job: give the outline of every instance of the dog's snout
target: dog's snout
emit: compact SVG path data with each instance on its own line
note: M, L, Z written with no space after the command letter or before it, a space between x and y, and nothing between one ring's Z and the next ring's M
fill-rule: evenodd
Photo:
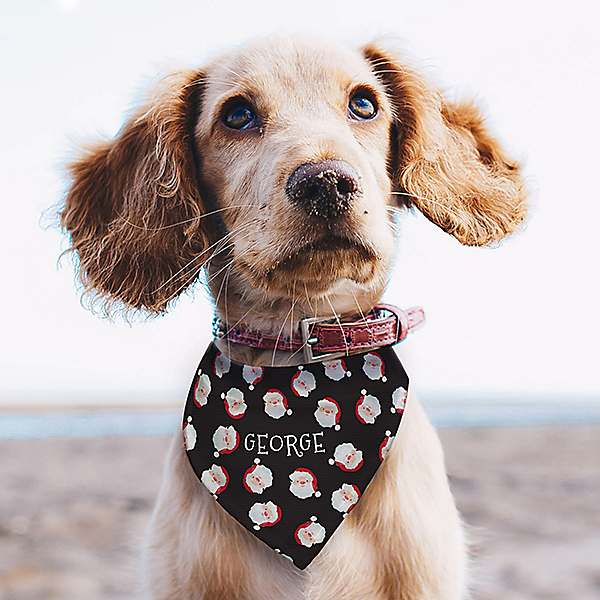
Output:
M330 218L339 217L350 208L353 198L360 193L359 175L351 165L344 161L338 160L326 160L321 162L301 164L289 177L286 187L286 192L291 201L300 206L311 216Z

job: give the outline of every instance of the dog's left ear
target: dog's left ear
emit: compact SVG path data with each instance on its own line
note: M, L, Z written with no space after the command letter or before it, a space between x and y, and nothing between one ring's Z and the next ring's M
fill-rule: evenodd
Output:
M496 140L488 133L481 115L475 106L469 103L453 104L445 101L441 94L433 90L417 75L384 50L370 44L362 50L378 78L383 82L394 110L394 122L391 133L390 172L396 191L406 194L409 203L416 205L427 218L466 245L484 245L496 242L513 232L526 216L525 192L518 164L507 157Z

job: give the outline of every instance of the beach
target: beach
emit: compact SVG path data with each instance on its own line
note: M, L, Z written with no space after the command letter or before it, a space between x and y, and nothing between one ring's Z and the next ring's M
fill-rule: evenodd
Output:
M169 439L163 436L142 438L120 437L0 441L0 600L86 600L142 598L137 588L140 546L159 485L163 462ZM599 600L600 591L600 426L562 427L446 428L439 431L445 448L452 489L468 527L473 549L472 588L475 600Z

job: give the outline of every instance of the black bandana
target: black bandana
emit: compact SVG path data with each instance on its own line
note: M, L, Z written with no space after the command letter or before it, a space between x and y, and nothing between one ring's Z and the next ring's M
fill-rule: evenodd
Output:
M343 520L358 502L391 447L402 417L408 388L408 378L392 347L335 360L290 367L255 367L233 363L211 343L201 362L189 393L184 416L184 438L188 456L195 473L220 505L257 537L302 569L308 566Z

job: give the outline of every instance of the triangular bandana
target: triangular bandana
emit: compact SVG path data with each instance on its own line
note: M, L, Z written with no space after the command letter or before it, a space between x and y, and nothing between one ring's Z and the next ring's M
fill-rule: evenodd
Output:
M358 502L391 447L403 414L408 387L408 378L392 347L335 360L291 367L255 367L233 363L211 343L200 364L189 393L183 421L185 443L189 459L197 476L222 507L257 537L302 569L308 566L346 516Z

